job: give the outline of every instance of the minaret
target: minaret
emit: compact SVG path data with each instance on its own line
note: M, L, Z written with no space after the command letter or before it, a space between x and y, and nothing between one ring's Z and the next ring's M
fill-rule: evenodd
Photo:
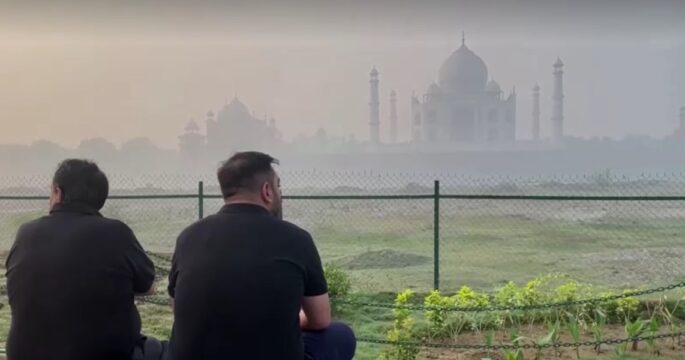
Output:
M370 141L374 144L380 144L380 132L379 89L379 73L375 67L374 67L370 73L370 99L369 103L370 109L370 117L369 121L370 133Z
M421 104L416 96L415 92L412 92L411 101L411 116L410 120L411 138L414 143L417 143L421 141L422 119L422 113Z
M533 110L532 117L533 115L532 132L532 138L535 142L540 140L540 88L537 83L533 88Z
M553 66L554 70L553 74L554 76L554 83L553 106L552 127L553 128L552 135L553 140L559 142L563 140L563 123L564 119L563 112L563 103L564 99L563 88L563 63L559 57Z
M390 143L397 143L398 128L397 130L397 108L396 106L397 102L396 97L396 93L393 89L390 94L390 115L389 119L390 125Z

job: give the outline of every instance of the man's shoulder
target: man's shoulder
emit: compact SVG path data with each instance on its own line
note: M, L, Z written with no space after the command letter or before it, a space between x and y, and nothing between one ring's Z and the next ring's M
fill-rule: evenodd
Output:
M19 227L18 232L20 234L36 230L40 230L51 229L55 227L59 227L64 224L62 219L53 215L45 215L35 219L24 223ZM91 224L111 231L116 229L125 230L131 230L126 224L119 220L107 218L100 216L89 216L80 218L84 225L88 227Z
M95 222L99 226L113 231L128 232L132 232L132 230L127 224L120 220L111 218L103 217L97 216L99 217L93 217L91 220Z
M49 217L46 215L47 216L42 216L33 220L31 220L22 224L19 228L20 232L22 230L26 230L38 227L43 226Z
M182 230L179 236L179 240L196 234L199 232L205 231L209 229L217 226L217 215L213 214L198 220L189 225Z
M283 220L278 220L278 226L282 227L282 228L290 234L294 236L299 237L305 239L310 239L311 237L310 233L297 225L294 224L290 222Z
M24 238L29 234L38 229L44 228L46 226L46 222L49 216L42 216L38 218L24 223L20 225L16 233L18 241Z
M240 226L243 224L241 220L232 221L232 219L222 216L222 214L214 214L196 221L184 229L179 236L180 241L181 240L187 237L193 237L199 233L211 230L225 226ZM269 216L265 216L260 218L259 222L263 224L265 227L275 229L279 234L283 234L294 238L311 239L309 232L290 222Z
M87 227L95 227L105 229L110 231L114 231L118 230L127 232L132 231L128 225L121 220L100 216L90 215L92 216L83 216L78 218L79 223ZM49 226L53 224L58 224L62 221L53 215L47 215L24 224L22 227L32 227Z

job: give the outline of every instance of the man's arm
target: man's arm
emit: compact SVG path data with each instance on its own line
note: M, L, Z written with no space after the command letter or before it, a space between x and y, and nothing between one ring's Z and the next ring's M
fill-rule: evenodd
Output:
M322 330L327 328L331 322L331 309L327 285L319 254L313 241L310 235L306 232L303 242L303 247L304 261L306 272L306 278L302 304L302 310L300 314L300 325L303 330Z
M154 265L145 252L131 229L124 225L125 227L125 234L127 246L126 257L126 261L131 272L133 283L133 288L134 294L141 296L152 295L155 291L155 270Z
M168 294L171 299L171 303L172 313L176 314L175 313L175 300L176 286L177 280L179 273L179 266L178 266L180 250L180 245L182 240L185 236L185 234L188 229L187 228L177 237L173 255L172 256L170 272L169 271L167 290Z
M323 330L329 327L331 320L331 310L329 297L327 293L326 294L315 296L304 297L302 307L300 314L300 326L302 330Z

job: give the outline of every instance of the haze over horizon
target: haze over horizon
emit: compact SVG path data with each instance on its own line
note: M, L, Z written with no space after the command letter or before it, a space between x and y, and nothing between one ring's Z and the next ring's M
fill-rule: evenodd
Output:
M678 108L685 105L685 1L539 1L327 1L267 2L205 1L189 3L177 1L83 1L8 1L0 2L0 120L3 126L0 144L26 144L43 138L73 148L84 138L103 137L118 144L135 137L148 137L163 148L177 148L178 136L192 117L204 128L204 114L211 109L215 111L236 94L259 117L274 117L287 139L324 127L330 135L368 138L368 72L375 65L381 73L381 118L383 130L387 133L388 95L393 88L398 94L400 138L407 140L411 92L422 95L435 79L441 63L461 44L461 31L466 33L466 44L486 62L490 76L499 82L506 93L517 87L517 138L526 140L530 135L532 86L538 82L542 89L542 134L548 137L551 112L552 64L558 55L565 62L566 134L581 137L607 136L618 138L635 133L663 138L677 127Z

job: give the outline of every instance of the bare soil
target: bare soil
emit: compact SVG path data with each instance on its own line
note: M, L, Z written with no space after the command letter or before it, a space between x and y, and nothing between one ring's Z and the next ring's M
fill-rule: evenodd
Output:
M626 350L626 356L630 356L630 359L649 359L653 358L668 359L680 359L685 358L685 338L679 339L666 338L656 341L656 349L652 349L646 341L639 342L636 350L632 350L633 343L628 343ZM424 349L420 355L420 359L453 360L479 360L489 358L495 360L503 360L504 356L502 351L465 350L453 349ZM534 349L524 350L524 359L547 359L574 360L578 358L575 348L562 348L557 352L552 348L543 350L539 353ZM598 351L590 347L583 347L579 349L580 359L616 359L615 347L620 345L602 345ZM486 333L469 332L460 334L456 338L445 340L433 340L432 343L459 344L470 344L477 345L486 343ZM604 339L622 339L627 337L622 325L607 325L604 330ZM536 339L544 337L546 333L546 329L540 326L535 325L521 329L521 333ZM508 334L504 331L497 331L493 344L511 344ZM563 330L559 342L575 342L568 334ZM590 332L586 332L581 338L581 342L586 341L595 341ZM664 334L668 330L664 327L659 334Z

